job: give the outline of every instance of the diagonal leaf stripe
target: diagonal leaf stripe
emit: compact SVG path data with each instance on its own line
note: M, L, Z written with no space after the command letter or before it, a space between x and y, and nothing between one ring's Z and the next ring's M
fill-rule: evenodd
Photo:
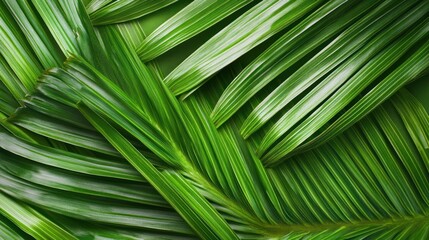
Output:
M326 101L297 127L293 130L264 156L267 162L272 162L284 156L295 147L304 141L327 121L331 117L355 97L377 77L393 63L398 57L404 54L406 50L411 48L420 37L416 37L411 40L404 39L400 46L394 44L385 50L378 56L374 58L346 83L340 87L334 96ZM420 58L421 54L428 54L427 49L428 45L424 43L414 55L406 60L404 64L410 64L416 66L412 75L401 78L402 81L401 86L414 78L428 67L426 64L422 63ZM390 76L382 80L374 89L370 91L364 99L374 96L374 91L376 90L381 93L381 91L392 94L392 92L385 89L380 88L380 84L394 86L398 84ZM419 36L422 38L428 37L427 33L428 27L426 18L423 24L409 34ZM401 76L408 76L402 70L405 66L400 66L391 73L401 72ZM306 127L309 123L317 120L318 124L314 124L310 127ZM373 101L371 104L375 107L380 101ZM379 93L377 97L384 96ZM389 59L388 63L386 65L386 59ZM354 81L359 78L362 81ZM354 110L353 106L349 111Z
M180 175L171 171L160 172L153 167L146 158L142 155L122 136L105 121L90 110L81 105L80 109L91 123L99 130L120 153L151 183L182 216L200 236L209 239L236 239L237 237L224 220L219 215L215 209Z
M45 146L33 143L13 137L4 130L4 128L0 127L0 134L2 141L0 141L0 147L17 155L48 165L60 168L67 169L77 172L100 176L104 176L137 181L142 181L141 177L131 168L125 164L108 160L91 157L69 152L63 150Z
M335 1L329 2L322 6L281 37L244 69L240 73L229 85L222 94L217 103L212 113L213 120L217 126L223 123L263 87L273 80L285 70L297 62L307 54L329 39L337 34L351 22L376 4L376 1L366 1L356 6L349 2L345 1ZM326 26L326 22L333 22L333 24ZM353 7L353 11L347 11L349 7Z
M155 190L143 182L138 183L126 181L118 181L112 183L111 178L100 178L100 177L78 174L41 164L35 164L28 160L21 158L16 158L16 156L0 152L2 159L2 168L5 172L30 182L36 182L40 185L76 193L81 193L89 195L128 201L164 207L168 206L155 191ZM57 181L50 181L54 179Z
M78 65L71 59L67 65L67 72L61 69L55 69L51 70L51 75L65 82L80 92L85 99L87 103L99 110L112 117L115 121L120 122L125 129L133 134L150 149L162 159L173 166L177 166L182 158L169 138L164 133L160 131L158 126L153 123L133 102L120 91L118 87L112 83L98 72L93 73L88 69L89 65ZM102 88L94 84L93 79L99 79L98 83L108 87ZM74 80L79 79L79 83ZM79 84L84 84L83 86Z
M286 190L281 196L289 210L289 216L293 222L307 221L315 224L305 227L296 224L296 230L289 237L304 231L312 235L329 236L337 231L344 237L352 233L364 238L390 235L403 234L409 238L427 235L426 225L428 220L427 203L427 176L429 169L426 162L421 159L425 157L414 150L412 129L422 129L429 121L429 117L420 114L419 121L412 121L413 125L404 132L400 130L405 128L402 121L396 121L396 114L412 113L414 117L422 106L411 97L411 101L406 101L408 105L398 105L396 99L379 107L377 111L367 117L341 135L333 139L322 147L311 150L301 155L293 157L288 164L284 164L269 172L279 191ZM331 228L329 222L340 225ZM377 226L384 226L377 230L369 231ZM281 184L287 179L289 185ZM392 106L392 102L396 107L397 113ZM408 229L414 229L411 233ZM284 194L289 192L293 195Z
M313 147L326 141L359 120L369 111L373 110L378 105L376 104L386 100L402 87L426 71L429 66L422 58L428 54L429 49L429 45L427 42L420 47L418 51L398 68L392 72L368 93L364 96L351 108L321 133L303 145L296 149L297 152L304 150L311 144L317 142Z
M322 1L280 1L268 0L259 3L237 19L226 28L213 37L183 62L167 76L164 80L166 84L175 95L181 94L194 88L197 87L209 77L226 65L239 57L252 48L256 46L269 37L275 34L318 5ZM249 23L252 27L242 27Z
M251 0L241 0L243 1L226 0L221 2L210 0L202 0L200 1L194 1L188 5L174 16L160 26L146 38L136 50L141 60L147 61L156 57L167 51L186 40L198 34L239 9L253 1ZM205 21L200 21L204 19Z
M18 228L11 222L6 218L1 215L0 216L0 237L7 239L15 239L24 240L24 237L28 237L25 233Z
M24 204L20 204L14 201L10 198L4 194L0 192L0 199L2 203L0 209L1 214L5 215L13 221L23 230L37 239L48 239L52 238L67 239L77 239L69 233L30 207Z
M359 68L361 60L356 61L356 67L342 62L348 60L353 62L353 57L360 57L370 59L373 54L375 54L397 37L399 36L423 16L427 11L427 5L417 6L413 9L408 9L413 5L411 2L396 11L392 7L388 1L375 9L369 14L360 20L345 31L322 50L308 62L301 67L264 99L248 116L242 127L242 133L245 138L258 129L271 118L276 113L309 87L314 84L335 68L340 68L341 66L350 66L344 71L346 76L341 76L339 69L336 74L340 76L337 81L343 81L348 80L349 76L354 73L353 68ZM408 16L414 16L409 22L397 21L400 14L404 14L408 11ZM412 14L415 10L419 13L415 16ZM380 14L386 14L385 17L380 17ZM342 86L340 82L334 86ZM419 39L411 39L411 41L416 41ZM395 30L395 33L388 30ZM325 96L330 96L328 92ZM330 81L335 82L335 79Z

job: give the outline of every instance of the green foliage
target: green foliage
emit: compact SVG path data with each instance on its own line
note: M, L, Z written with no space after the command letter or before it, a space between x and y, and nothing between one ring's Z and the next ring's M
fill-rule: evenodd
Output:
M429 107L427 100L429 59L429 2L416 0L248 1L225 0L163 1L141 0L1 0L0 6L0 238L13 239L428 239L429 235Z

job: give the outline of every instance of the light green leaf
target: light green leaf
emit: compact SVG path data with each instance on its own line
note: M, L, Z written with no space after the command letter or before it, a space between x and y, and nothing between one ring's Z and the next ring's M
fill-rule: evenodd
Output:
M2 203L0 207L0 213L8 218L20 227L21 229L37 239L50 239L54 238L61 239L77 239L66 231L30 207L24 204L16 202L6 195L0 191L0 199Z
M119 156L116 150L111 147L104 139L104 138L95 132L80 128L67 124L55 121L48 117L31 110L23 109L18 112L16 117L10 118L7 120L32 132L60 141L77 146L102 153L114 156Z
M261 2L246 12L204 44L168 75L164 80L169 89L176 95L184 93L198 87L212 75L250 50L289 25L318 5L322 1L302 1L298 0L290 1L281 1L270 0Z
M40 18L35 13L30 4L27 0L23 1L5 1L5 3L9 9L16 21L19 25L28 42L31 46L38 58L44 69L48 68L58 66L65 60L64 56L52 40L52 36L47 32L43 26Z
M138 183L125 181L115 181L111 178L96 177L67 171L41 164L37 164L18 156L1 152L2 162L1 168L6 172L19 178L31 182L36 182L40 185L52 188L71 192L127 201L138 203L146 204L159 207L165 207L169 206L161 196L149 185L143 182Z
M381 102L385 101L406 84L417 78L426 71L428 67L428 63L424 60L429 50L429 44L425 43L424 45L420 46L418 50L397 68L381 81L378 84L347 111L321 133L300 147L295 150L298 152L307 149L311 144L314 147L328 140L354 123L359 120L368 112L372 110ZM426 31L429 29L421 29Z
M5 239L9 239L24 240L25 238L26 237L30 237L23 232L23 231L18 228L9 220L1 215L0 216L0 237Z
M0 147L15 154L43 164L86 174L132 180L137 181L142 181L141 177L131 168L127 165L123 163L115 161L96 158L82 155L36 144L21 140L8 134L3 128L0 128L0 136L2 140L0 143Z
M80 60L76 60L70 59L67 65L67 71L60 69L53 69L50 76L69 84L72 89L76 90L76 94L81 94L85 103L93 107L112 118L117 122L121 123L121 126L131 133L149 148L154 153L167 163L173 166L178 166L182 160L180 153L168 137L164 133L160 131L159 127L151 121L146 114L141 111L132 100L127 97L121 90L108 79L107 79L98 72L93 72L94 69L88 64L79 64ZM98 81L99 87L94 83ZM100 87L102 84L103 88Z
M198 0L192 2L175 15L169 19L160 26L145 39L138 48L137 51L141 60L146 61L153 59L190 38L202 32L251 2L253 0L244 0L240 1L230 0L221 1L221 2L214 0Z
M385 2L366 15L333 40L325 47L290 76L264 99L248 116L242 127L242 134L246 138L261 127L277 113L295 98L309 89L310 90L329 73L335 69L340 67L342 63L352 56L359 56L364 57L368 54L367 58L378 52L384 46L388 44L405 29L413 24L409 22L402 23L399 18L404 13L412 6L412 2L400 8L394 11L395 2ZM349 66L350 70L348 74L339 79L343 81L347 80L349 76L355 72L354 68L359 68L362 63L356 66L352 65L342 64L343 68ZM388 28L397 30L396 34L391 33L389 38L385 39L381 37L383 33L390 33L384 28ZM374 36L382 40L369 42ZM381 18L379 14L385 14L386 17ZM394 25L400 25L399 29L394 28ZM336 74L341 77L339 69ZM414 21L419 20L414 17ZM370 47L374 44L374 49Z
M143 16L151 13L163 8L176 2L178 0L131 0L107 1L102 1L102 3L93 0L87 7L87 8L91 21L94 25L102 25L107 24L118 23L128 21L139 18Z
M368 61L366 54L371 54L371 52L365 54L365 49L357 54L364 59L354 59L352 64L345 64L344 67L340 67L325 79L297 104L278 121L270 131L261 145L260 153L262 154L267 148L293 125L308 113L312 113L308 117L288 134L277 144L262 157L267 164L271 164L283 157L309 137L333 117L337 113L356 97L379 76L397 61L407 50L412 48L416 42L427 37L428 23L425 19L421 25L417 27L407 35L389 46L375 57L372 58L368 63L358 70L360 66ZM420 66L421 59L417 58L409 58L406 62ZM387 84L395 86L395 81L387 79L383 79ZM377 44L381 44L381 40L368 45L378 49ZM411 12L409 16L415 16L417 21L420 19L418 13ZM381 35L379 39L390 39L385 35ZM394 92L385 89L379 89L390 94ZM412 80L409 78L403 78L404 83ZM309 111L319 105L322 100L322 104L312 112ZM401 30L399 26L393 25L394 29ZM425 66L421 66L420 71L424 71ZM376 106L380 101L372 102ZM400 67L394 71L401 71ZM324 97L328 99L323 103ZM307 98L309 98L307 106L306 104ZM315 124L308 126L310 122ZM346 81L342 86L342 81ZM388 33L394 33L393 30ZM420 49L424 51L424 47ZM419 51L415 54L419 55ZM318 101L314 99L318 97ZM293 119L296 115L297 119Z
M24 93L29 93L34 88L36 80L42 69L41 65L32 51L22 32L2 1L0 4L0 42L2 61L3 62L3 57L6 63L8 64L2 63L2 65L7 65L2 67L2 73L4 69L10 68L14 72L24 88ZM11 85L5 84L10 87L11 92L15 92L11 89L16 89L21 87L11 87ZM11 75L10 71L6 70L10 76ZM7 80L2 80L2 82L9 81ZM19 83L15 83L16 85L20 85Z
M79 219L88 220L99 223L110 224L138 228L158 230L164 230L178 233L193 234L185 224L180 224L181 220L177 213L173 211L140 204L133 204L129 202L116 201L84 195L74 193L72 194L62 191L55 190L24 181L2 171L0 185L6 193L22 200L44 208L51 211Z
M288 31L244 69L240 73L225 90L216 105L212 113L212 118L217 127L228 119L253 96L284 71L295 64L316 48L321 46L329 39L336 35L355 19L370 9L377 1L363 2L357 6L347 1L333 1L327 3L319 8L293 28ZM350 12L349 8L354 8Z

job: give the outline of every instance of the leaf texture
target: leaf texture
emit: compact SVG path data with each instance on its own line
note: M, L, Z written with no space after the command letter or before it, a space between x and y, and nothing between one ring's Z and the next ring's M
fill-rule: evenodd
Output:
M366 1L349 0L183 1L88 0L16 1L0 0L0 239L427 239L429 235L429 109L427 98L429 61L429 3L425 1L385 0Z

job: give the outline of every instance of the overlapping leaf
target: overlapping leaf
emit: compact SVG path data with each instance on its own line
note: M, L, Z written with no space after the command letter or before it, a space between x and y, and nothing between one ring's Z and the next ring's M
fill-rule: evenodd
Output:
M404 85L420 77L424 84L428 67L428 3L424 1L254 1L177 1L123 1L99 0L7 1L0 2L0 83L0 217L0 237L15 239L90 239L195 239L258 239L364 239L426 239L429 233L429 117L421 102L403 89ZM174 95L187 93L187 99L181 102Z

